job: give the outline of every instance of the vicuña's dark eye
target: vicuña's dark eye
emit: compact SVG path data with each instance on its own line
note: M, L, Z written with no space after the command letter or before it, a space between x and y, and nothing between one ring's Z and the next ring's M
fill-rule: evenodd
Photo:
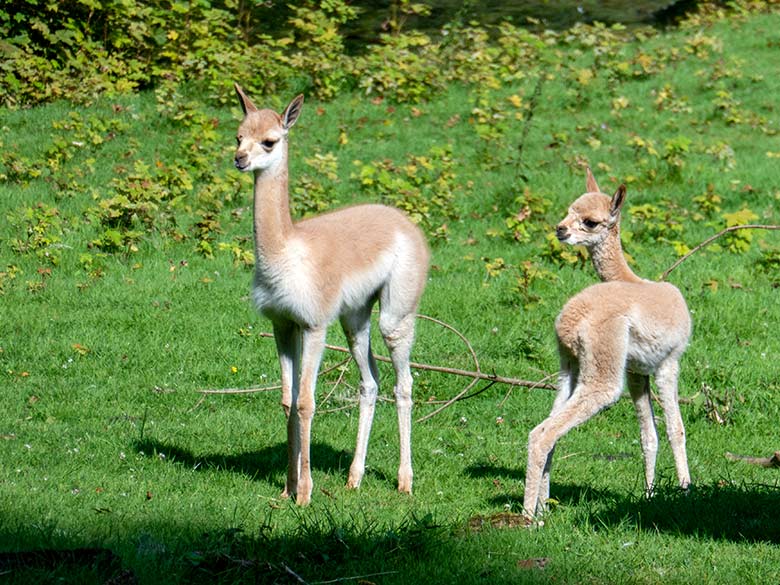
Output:
M593 229L596 228L599 224L600 223L591 219L584 219L583 222L584 226L589 229Z
M241 136L237 136L236 138L236 142L240 147L241 142L243 137Z
M275 145L277 141L275 140L265 139L267 140L263 140L261 144L265 148L270 150Z

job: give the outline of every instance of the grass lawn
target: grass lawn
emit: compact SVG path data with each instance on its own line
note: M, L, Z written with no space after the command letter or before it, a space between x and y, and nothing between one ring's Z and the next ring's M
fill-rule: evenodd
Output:
M496 385L413 427L414 496L395 493L398 444L390 367L380 366L383 379L363 485L358 492L344 489L357 429L357 371L337 369L320 379L312 449L314 492L311 507L299 508L279 497L285 479L286 433L278 390L244 395L201 395L198 390L273 385L280 377L269 325L251 308L251 179L232 169L232 151L240 110L202 107L189 125L158 109L154 94L148 93L76 107L66 103L0 112L0 544L0 582L130 583L777 583L780 579L779 472L725 459L724 453L767 456L779 448L780 391L780 235L774 231L737 232L694 255L668 276L687 297L695 332L682 362L681 390L694 488L679 494L662 422L657 495L645 500L638 430L631 400L623 400L559 442L551 490L555 503L539 529L512 526L521 510L527 433L549 413L553 392ZM565 300L595 280L593 269L576 250L559 248L548 237L585 184L581 163L590 163L605 192L629 184L622 222L625 248L640 276L656 278L682 254L731 222L777 224L780 201L780 80L776 71L780 16L769 14L668 32L621 46L615 59L600 57L582 41L561 42L535 101L538 71L488 92L493 114L483 121L480 88L457 84L417 106L397 105L352 93L323 104L310 99L290 136L291 177L298 212L376 199L406 180L408 209L422 214L432 242L433 264L421 311L453 326L472 343L484 372L538 381L558 369L552 323ZM414 361L473 370L461 339L433 322L420 321ZM469 380L439 373L415 372L415 418L461 391ZM534 111L518 164L516 155L531 107ZM338 364L345 356L328 351L322 368ZM328 342L345 346L342 333L334 327ZM621 75L621 62L647 73Z

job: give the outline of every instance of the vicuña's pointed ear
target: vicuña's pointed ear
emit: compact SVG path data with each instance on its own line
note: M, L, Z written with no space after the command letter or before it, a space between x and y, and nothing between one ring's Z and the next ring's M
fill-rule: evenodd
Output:
M284 111L282 115L283 127L287 130L294 125L300 115L302 109L304 98L303 94L298 94L290 103Z
M246 115L249 112L258 110L257 108L252 102L246 95L240 86L236 83L234 83L234 87L239 99L240 104L244 114Z
M589 166L586 169L586 192L594 192L599 193L601 192L594 176Z
M622 183L612 197L610 207L610 213L612 217L617 217L625 201L626 193L626 186Z

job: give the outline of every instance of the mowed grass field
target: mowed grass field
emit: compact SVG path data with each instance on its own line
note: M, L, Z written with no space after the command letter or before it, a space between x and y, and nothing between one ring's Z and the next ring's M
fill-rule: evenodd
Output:
M668 276L688 300L695 328L679 381L693 488L679 493L661 419L657 495L645 500L638 430L631 400L623 400L560 441L552 478L553 507L540 528L519 529L528 432L550 412L553 391L496 384L413 427L414 495L395 493L398 445L391 368L381 365L383 379L363 485L358 492L344 489L357 429L357 372L346 364L320 378L313 436L314 501L304 509L279 498L285 479L286 431L278 390L241 395L203 395L199 390L274 386L280 376L269 325L251 308L251 180L231 167L239 107L197 106L202 127L160 110L154 93L144 93L77 107L67 103L0 112L0 395L0 580L11 583L536 583L771 583L780 581L780 488L777 471L727 459L726 452L765 457L777 451L780 414L780 233L768 230L740 231L691 256ZM401 176L422 198L405 200L414 212L445 192L449 209L430 204L432 268L420 311L455 327L473 346L483 373L551 382L558 367L552 323L568 297L597 280L588 260L574 249L561 249L549 238L568 206L585 188L583 164L591 164L604 192L629 185L622 221L625 248L637 274L656 279L684 252L731 223L777 224L780 201L780 81L777 75L780 15L770 13L677 30L616 45L603 30L557 41L548 67L489 91L457 84L412 107L351 92L330 102L308 101L290 136L291 182L299 212L375 199ZM476 368L459 336L434 322L420 320L413 358L416 362L472 370ZM469 379L418 369L415 373L415 419L462 391ZM211 256L198 247L205 208L212 211ZM218 185L219 204L199 181L203 176ZM322 369L342 363L344 354L327 352ZM365 167L391 169L366 183ZM265 105L280 109L294 96L279 96ZM345 346L343 334L334 327L328 342ZM331 157L326 178L316 156Z

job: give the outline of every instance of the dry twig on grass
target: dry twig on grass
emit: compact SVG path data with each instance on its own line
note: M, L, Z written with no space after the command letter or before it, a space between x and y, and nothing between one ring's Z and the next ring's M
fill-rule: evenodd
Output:
M345 361L341 363L341 371L337 379L333 384L329 393L322 399L321 404L327 403L330 398L334 393L340 384L342 383L350 363L351 363L352 359L351 354Z
M472 380L455 396L443 402L428 402L428 404L442 404L436 410L420 418L415 422L422 422L434 416L458 401L478 395L497 383L530 388L555 389L553 385L545 382L553 375L548 375L538 381L532 381L486 373L482 372L477 355L471 343L465 336L452 326L436 318L417 314L418 319L430 321L452 332L459 337L464 344L474 364L474 371L434 365L425 363L411 362L410 367L414 369L471 378ZM280 384L266 387L198 390L203 394L244 394L277 390L281 388ZM348 364L352 358L347 358L337 364L321 371L318 377ZM489 382L487 386L468 396L468 392L481 380ZM349 354L348 348L334 345L326 344L326 348L330 350ZM388 357L375 355L375 360L387 363L391 361ZM257 336L265 338L273 338L273 334L268 332L259 332ZM343 380L344 370L335 384L334 389Z
M209 389L203 390L198 390L199 393L204 394L247 394L252 393L272 391L281 389L281 385L274 385L272 386L263 387L241 388ZM340 362L323 370L318 373L318 377L331 372L347 364L352 359L349 357ZM265 337L273 337L273 334L267 333L260 333L260 336Z
M725 452L725 457L732 461L741 461L750 464L766 468L776 468L780 467L780 451L775 451L773 455L769 457L758 457L737 455L729 452Z
M358 581L361 583L370 583L366 579L373 577L390 575L399 573L397 571L383 571L385 572L370 573L368 574L352 576L336 578L322 581L314 581L309 585L324 585L349 581Z
M282 566L286 574L293 578L296 582L302 585L308 585L307 581L306 581L299 575L289 567L286 563L282 563Z
M716 234L708 238L696 246L687 253L672 264L661 276L660 280L665 281L670 273L683 262L691 256L721 237L728 233L735 231L747 229L780 230L780 225L746 224L748 225L742 225L727 227Z

